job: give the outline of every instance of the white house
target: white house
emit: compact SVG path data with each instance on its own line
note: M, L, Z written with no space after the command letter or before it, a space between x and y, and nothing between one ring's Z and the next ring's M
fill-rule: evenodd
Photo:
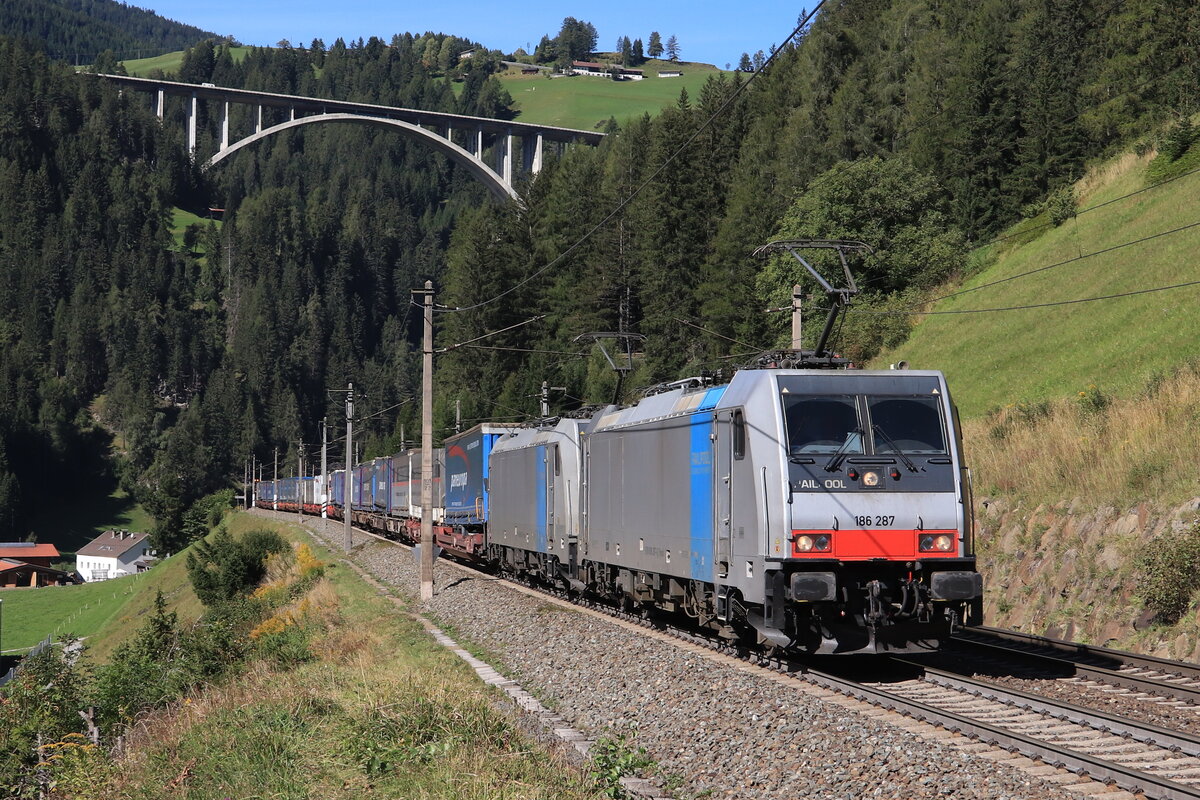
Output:
M76 570L85 582L105 580L143 571L154 558L154 552L150 550L149 534L118 530L108 530L79 550L76 555Z

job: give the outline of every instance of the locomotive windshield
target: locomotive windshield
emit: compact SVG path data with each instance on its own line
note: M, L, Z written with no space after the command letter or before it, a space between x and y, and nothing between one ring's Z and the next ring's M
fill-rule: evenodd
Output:
M867 402L871 421L877 432L874 444L876 453L899 452L914 454L946 454L946 446L938 403L934 398L920 397L868 397Z
M870 453L877 454L890 453L940 455L947 453L946 439L938 400L932 397L915 396L847 395L801 395L788 393L782 396L789 457L837 454L841 456Z
M784 395L784 409L788 440L788 456L841 453L852 454L864 453L862 432L854 396L804 396Z

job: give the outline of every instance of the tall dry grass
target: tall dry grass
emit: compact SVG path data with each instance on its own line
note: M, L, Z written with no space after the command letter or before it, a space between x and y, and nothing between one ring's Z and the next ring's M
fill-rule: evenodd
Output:
M1108 397L1094 387L1083 387L1075 398L1050 402L1013 404L963 425L967 459L973 470L976 496L1003 495L1036 504L1075 498L1094 506L1119 505L1147 501L1178 502L1200 494L1200 469L1196 466L1200 445L1200 361L1182 366L1171 375L1154 377L1141 393L1128 397Z

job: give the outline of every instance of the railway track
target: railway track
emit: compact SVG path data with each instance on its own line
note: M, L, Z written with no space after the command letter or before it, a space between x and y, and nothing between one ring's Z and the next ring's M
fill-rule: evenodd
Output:
M901 724L919 735L942 740L975 740L964 749L982 750L985 756L1011 764L1089 795L1104 791L1114 797L1142 797L1154 800L1200 800L1200 737L968 678L905 659L891 658L893 666L911 676L894 681L849 677L843 672L812 669L811 663L800 659L767 657L665 622L545 590L506 580L513 589L587 614L596 614L659 638L680 642L690 650L752 670L794 686L807 683L832 700L869 715L862 703L918 721L917 727ZM456 562L453 568L491 580L497 576ZM378 540L408 549L404 544L364 531Z
M1164 703L1200 716L1200 665L1192 664L1018 632L980 626L965 629L953 638L951 645L1011 662L1016 658L1045 667L1048 675L1084 684L1118 687L1136 695L1137 699Z
M863 699L1020 754L1151 798L1200 798L1200 738L1075 705L930 668L902 658L892 658L895 663L922 670L921 677L893 682L851 681L850 693ZM834 688L818 674L807 677Z

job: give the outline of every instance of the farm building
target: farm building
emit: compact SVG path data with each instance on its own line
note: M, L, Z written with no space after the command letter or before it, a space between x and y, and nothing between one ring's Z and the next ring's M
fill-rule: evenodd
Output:
M150 550L149 534L120 530L108 530L76 552L76 570L85 582L105 580L144 571L154 559L154 551Z
M43 567L51 567L52 563L60 559L60 554L55 545L50 543L16 542L0 543L0 559L5 559Z
M63 571L36 564L32 564L8 558L0 558L0 589L27 587L38 587L52 585L62 585L74 582L73 576Z

